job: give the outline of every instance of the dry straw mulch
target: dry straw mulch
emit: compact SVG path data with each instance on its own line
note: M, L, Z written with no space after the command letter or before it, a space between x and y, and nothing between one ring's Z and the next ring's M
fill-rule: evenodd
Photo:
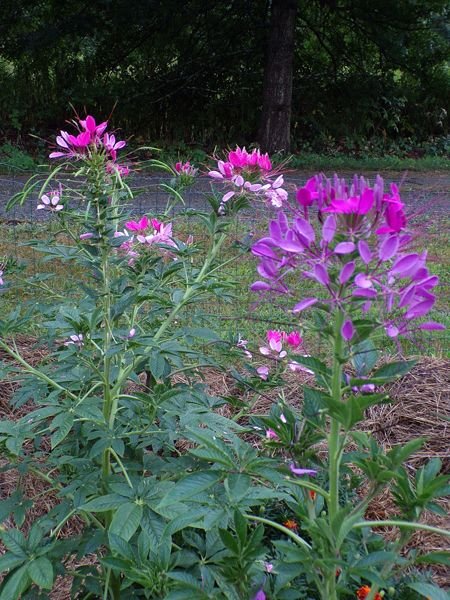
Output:
M412 456L406 465L411 475L430 458L437 457L442 459L442 472L450 475L450 361L446 360L421 357L409 374L391 385L386 389L393 400L391 404L379 405L368 410L364 428L372 432L379 442L387 449L419 437L424 438L425 442L421 449ZM410 540L407 548L416 548L422 553L440 550L450 551L450 539L429 532L417 531ZM387 490L370 505L367 516L371 519L378 520L392 518L397 513L390 492ZM427 511L422 516L421 521L426 524L450 530L450 498L439 502L447 513L446 517ZM441 585L450 587L450 573L444 568L435 568L435 579ZM393 528L384 532L387 538L392 540L399 532Z
M442 460L444 473L450 470L449 432L450 424L450 361L439 359L421 357L416 365L409 374L386 388L394 402L369 409L363 426L364 430L371 432L386 449L417 437L424 437L426 441L422 448L409 460L407 467L411 474L429 458L438 457ZM246 394L239 389L233 379L224 373L210 370L203 375L211 393L223 397L234 395L244 400L253 400L253 413L264 414L277 399L280 390L275 388L262 395ZM54 493L42 494L47 484L33 475L29 474L21 478L21 484L26 495L30 498L40 494L40 500L27 517L24 526L26 532L34 518L50 509L58 501ZM16 410L12 408L9 402L18 382L0 381L0 419L13 419L24 415L31 409L31 402ZM302 384L312 384L313 377L305 373L291 373L283 389L285 401L294 406L300 406L302 399ZM422 531L415 534L408 545L424 552L445 549L450 551L450 543L440 536ZM370 505L367 517L374 520L395 517L395 506L387 490ZM34 366L45 358L46 351L27 339L18 339L18 346L23 356ZM8 497L16 487L18 479L17 470L0 473L0 500ZM59 578L52 594L53 600L67 600L70 596L70 578ZM446 529L450 527L450 517L444 517L431 513L425 513L422 521ZM71 535L81 530L82 524L78 519L73 519L63 528L62 535ZM436 581L442 585L450 585L450 575L442 569L436 569ZM223 415L230 416L236 411L233 407L226 405L219 410ZM399 532L392 529L383 531L386 537L392 539ZM444 501L443 506L450 512L450 501ZM1 351L0 360L10 360ZM6 462L0 458L0 467ZM87 562L92 564L92 559L88 557Z

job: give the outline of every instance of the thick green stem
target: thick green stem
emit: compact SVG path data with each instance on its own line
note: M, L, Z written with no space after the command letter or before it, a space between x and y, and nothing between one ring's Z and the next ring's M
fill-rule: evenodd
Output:
M330 522L334 519L339 509L339 478L341 454L339 441L340 433L340 422L331 416L330 421L330 431L328 436L329 456L329 512ZM335 325L333 358L332 377L331 387L332 397L335 402L341 402L342 370L342 342L341 329L343 321L343 314L339 311L336 315Z
M118 391L114 393L115 386L112 385L111 376L112 361L109 352L113 340L112 325L112 307L110 249L106 219L108 210L103 191L103 179L98 170L93 185L94 197L97 208L97 228L101 243L101 260L103 311L103 346L102 350L103 362L103 415L110 429L113 431L117 409L117 397ZM105 591L109 588L112 600L120 600L121 594L121 584L120 577L111 570L105 580ZM102 483L105 494L107 491L107 481L111 473L111 458L110 449L108 448L103 452L102 461ZM113 511L109 511L104 514L104 521L105 529L108 530L114 515Z
M340 442L340 436L341 426L337 419L330 417L330 430L328 435L329 487L328 509L329 515L329 523L333 522L339 510L339 487L340 465L342 453ZM343 322L343 313L340 311L336 313L334 328L332 377L331 384L331 394L334 402L341 402L342 386L342 342L341 329ZM327 588L325 592L322 596L323 600L337 600L336 581L335 571L333 567L326 576L327 582Z

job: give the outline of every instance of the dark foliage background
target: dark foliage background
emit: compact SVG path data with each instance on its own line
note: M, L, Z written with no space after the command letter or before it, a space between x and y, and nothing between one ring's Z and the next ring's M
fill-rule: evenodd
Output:
M255 143L261 111L266 44L270 22L270 0L232 0L221 2L202 0L0 0L0 135L4 139L26 143L29 131L44 137L62 124L71 111L69 104L97 115L112 115L113 122L138 140L181 141L211 148L215 143ZM449 38L449 3L441 0L298 0L293 90L292 131L293 148L302 144L319 151L329 144L358 145L362 138L392 139L409 137L418 140L448 135L450 85Z

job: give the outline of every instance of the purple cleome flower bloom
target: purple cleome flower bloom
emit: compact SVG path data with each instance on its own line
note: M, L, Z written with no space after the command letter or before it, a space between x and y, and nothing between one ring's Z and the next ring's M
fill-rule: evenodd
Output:
M293 305L293 313L298 313L318 303L337 306L346 313L346 306L359 307L364 314L373 306L378 307L383 326L390 337L406 334L422 325L413 325L412 320L425 317L434 306L435 297L431 290L439 283L438 277L431 275L426 266L426 253L408 253L408 245L412 236L405 231L407 223L397 186L392 184L388 193L384 191L384 181L378 176L372 188L363 178L355 178L349 184L335 176L333 181L317 176L308 181L305 187L297 191L298 207L290 218L282 211L269 223L269 234L255 243L251 252L259 259L258 272L262 279L254 283L250 289L259 293L292 294L290 287L285 283L286 276L296 271L306 278L314 280L325 290L325 298L311 297L301 299ZM307 214L315 205L322 223L320 239L316 239L316 234ZM356 332L352 321L347 316L341 332L344 339L350 341ZM427 327L438 328L436 324Z
M296 467L294 463L291 463L289 467L292 474L296 476L302 476L309 475L313 476L317 474L317 470L312 469L298 468Z

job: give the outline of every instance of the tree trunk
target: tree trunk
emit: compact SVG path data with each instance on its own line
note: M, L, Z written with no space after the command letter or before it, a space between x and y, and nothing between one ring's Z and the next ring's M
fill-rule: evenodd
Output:
M267 55L264 75L263 104L258 139L262 150L267 152L290 151L290 130L292 95L293 63L294 58L296 17L298 0L272 0L271 7L270 25Z

